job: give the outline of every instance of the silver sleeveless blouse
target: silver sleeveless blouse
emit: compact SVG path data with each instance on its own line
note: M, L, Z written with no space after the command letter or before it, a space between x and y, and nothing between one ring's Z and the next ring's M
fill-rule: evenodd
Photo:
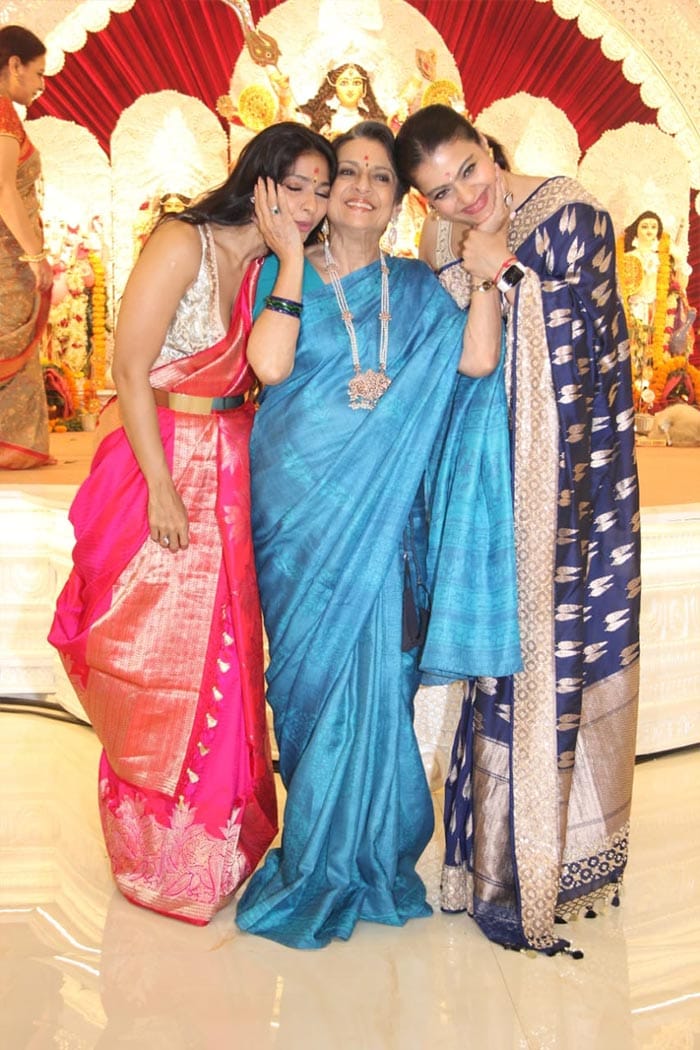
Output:
M172 361L195 353L215 344L226 335L226 330L221 321L219 303L219 280L213 236L209 224L197 226L202 244L202 258L197 275L193 283L183 296L168 329L163 347L152 369Z
M461 265L461 258L455 259L451 246L452 223L440 217L437 221L436 250L436 273L441 284L461 309L465 309L469 304L471 296L472 277Z

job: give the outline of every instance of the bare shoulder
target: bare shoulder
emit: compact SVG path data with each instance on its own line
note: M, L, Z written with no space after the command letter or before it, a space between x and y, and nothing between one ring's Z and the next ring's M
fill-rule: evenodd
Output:
M165 262L173 269L187 268L193 265L198 267L201 260L202 244L199 229L192 224L176 220L169 220L158 226L149 237L141 253L140 259L148 263L161 265Z

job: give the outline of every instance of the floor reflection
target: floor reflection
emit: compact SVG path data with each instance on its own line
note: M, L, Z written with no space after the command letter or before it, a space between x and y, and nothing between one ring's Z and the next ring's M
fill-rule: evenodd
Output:
M113 887L100 831L95 782L99 748L91 730L16 712L0 714L0 766L4 787L0 813L0 1004L4 1047L8 1050L120 1048L219 1050L235 1046L255 1050L428 1050L541 1050L588 1047L594 1050L698 1050L700 1039L700 752L672 754L637 767L631 861L621 907L569 924L565 935L585 952L585 959L530 957L491 946L467 917L437 914L398 930L361 924L348 943L336 943L321 952L297 952L236 931L232 905L204 929L163 918L127 903ZM435 839L421 866L432 897L436 894L441 850Z

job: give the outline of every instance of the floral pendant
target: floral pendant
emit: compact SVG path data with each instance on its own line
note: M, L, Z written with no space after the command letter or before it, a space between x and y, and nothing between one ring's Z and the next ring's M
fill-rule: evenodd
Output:
M353 409L372 410L391 384L391 380L383 369L376 371L369 369L363 372L357 371L348 384L349 406Z

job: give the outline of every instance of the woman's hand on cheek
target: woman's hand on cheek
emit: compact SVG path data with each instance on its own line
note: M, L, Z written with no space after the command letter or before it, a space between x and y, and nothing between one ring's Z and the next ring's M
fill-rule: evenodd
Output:
M508 191L505 181L504 173L500 166L495 165L495 199L493 212L487 219L476 228L485 233L496 233L506 229L510 218L511 205L505 203L505 198Z
M287 192L283 186L275 184L273 180L260 178L256 184L255 199L255 215L261 233L268 247L280 260L303 253L303 242L301 234L292 216L289 205Z

